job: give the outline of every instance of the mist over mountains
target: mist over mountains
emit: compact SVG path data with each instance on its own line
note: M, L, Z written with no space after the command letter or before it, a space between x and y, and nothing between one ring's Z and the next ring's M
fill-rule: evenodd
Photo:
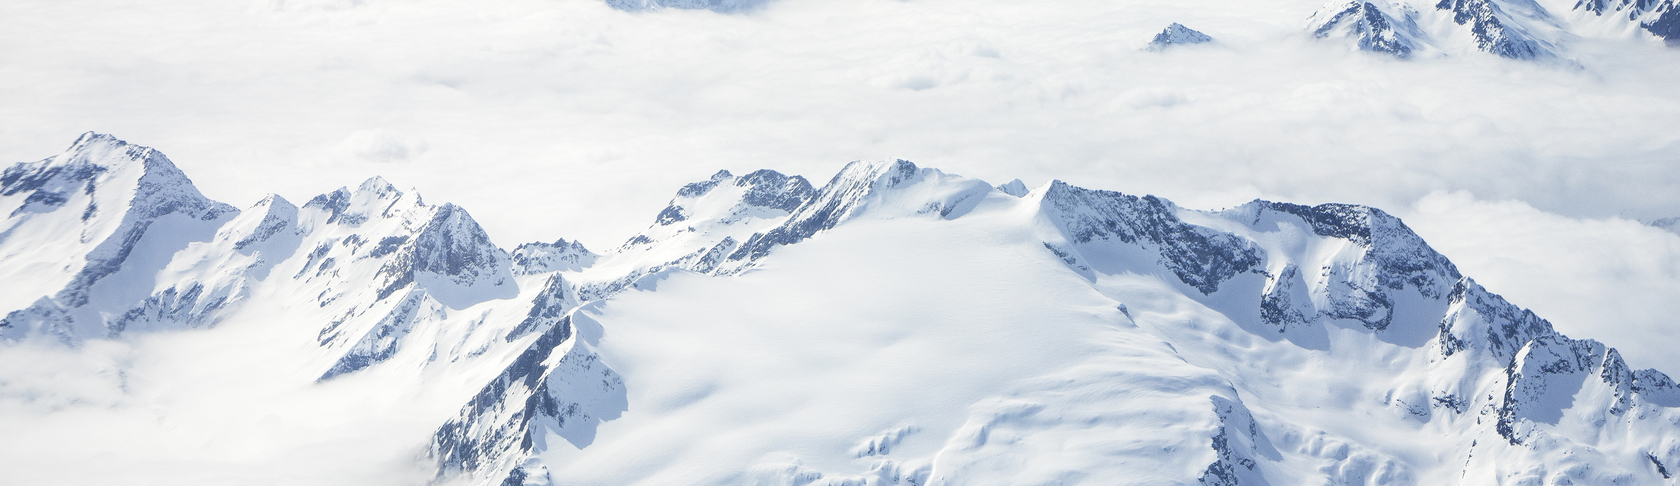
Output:
M738 175L728 170L683 186L644 230L616 247L591 249L565 238L504 248L461 206L429 200L377 177L296 203L274 194L243 210L209 199L160 151L90 132L57 155L0 172L0 272L5 272L3 426L27 448L6 451L17 460L0 475L20 483L63 482L62 468L93 457L134 484L302 482L517 484L1469 484L1666 484L1680 456L1680 386L1661 370L1630 368L1615 348L1557 332L1550 322L1481 286L1389 212L1361 205L1253 202L1213 211L1187 209L1164 199L1065 184L995 184L901 161L853 162L825 181L763 169Z

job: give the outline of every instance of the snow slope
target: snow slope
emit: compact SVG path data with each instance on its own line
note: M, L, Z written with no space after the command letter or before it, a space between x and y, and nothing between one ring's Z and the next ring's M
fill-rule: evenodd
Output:
M7 483L103 483L110 478L55 476L78 460L105 460L131 484L414 483L509 484L1667 484L1680 454L1680 386L1658 370L1630 370L1614 348L1557 334L1547 321L1482 288L1393 216L1372 207L1255 202L1218 211L1189 210L1157 197L1088 189L1056 181L1031 189L1017 181L999 186L898 160L851 163L822 185L771 171L723 173L683 187L643 233L600 255L566 239L503 250L459 206L431 204L378 178L295 205L272 195L242 213L204 199L156 152L90 133L58 157L6 171L5 269L9 287L43 299L14 298L1 351L0 432L42 447L7 447ZM98 247L137 218L102 220L100 214L176 218L156 206L196 215L192 225L150 225L80 307L63 295L104 255ZM152 173L170 175L168 191L147 189Z

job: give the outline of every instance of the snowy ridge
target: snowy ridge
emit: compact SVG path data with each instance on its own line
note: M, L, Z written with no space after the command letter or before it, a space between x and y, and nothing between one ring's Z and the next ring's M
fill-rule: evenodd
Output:
M0 270L9 281L34 283L22 294L11 296L4 303L13 310L22 307L18 299L33 299L26 309L12 311L0 324L5 335L14 339L28 335L51 335L66 341L111 336L121 331L124 324L114 317L125 314L129 302L153 291L143 280L159 270L171 254L192 242L207 239L221 223L238 213L235 208L204 198L166 156L156 151L90 132L81 136L68 150L54 157L8 168L0 178L0 208L8 214L0 229L0 254L6 255Z
M615 418L622 406L584 407L579 401L609 404L624 400L622 386L611 368L594 363L596 354L588 352L540 366L553 346L581 346L567 339L572 321L588 319L574 312L585 303L602 300L629 289L656 289L658 279L675 271L724 276L745 272L776 247L796 244L873 208L876 216L930 215L957 218L994 189L982 181L951 176L901 160L879 163L853 162L818 190L802 177L761 170L739 177L722 170L707 180L686 185L657 217L653 226L571 277L573 284L557 272L547 280L525 319L506 338L511 341L545 325L548 330L455 418L434 434L432 453L440 462L439 476L464 473L493 483L505 477L529 478L534 483L547 474L532 458L548 448L541 438L546 430L557 431L576 447L586 446L600 417ZM602 390L617 399L577 398L575 383L596 383L595 373L601 374ZM510 412L509 403L526 403L526 407ZM571 404L565 407L531 405L536 403Z
M1414 5L1407 1L1389 2L1385 0L1332 0L1310 17L1308 30L1314 37L1343 39L1356 49L1384 53L1402 58L1424 55L1455 54L1459 51L1477 50L1512 59L1527 60L1547 60L1560 58L1561 41L1568 36L1561 22L1532 0L1443 0L1437 3Z
M1332 2L1313 15L1310 30L1314 36L1321 39L1335 37L1352 40L1359 50L1387 53L1400 58L1409 58L1416 52L1427 49L1423 34L1416 21L1419 14L1407 4L1395 5L1382 0L1370 1L1354 0Z
M562 238L553 243L526 243L518 246L511 255L515 275L528 275L565 270L576 271L593 265L597 255L589 251L579 241L567 242Z
M62 155L5 171L0 199L10 214L0 235L0 271L40 288L7 302L6 338L81 341L239 323L298 327L305 383L374 379L442 389L462 406L438 421L427 448L439 482L497 485L570 483L835 484L1668 484L1680 453L1680 385L1658 370L1632 370L1613 347L1557 333L1549 322L1476 284L1393 215L1362 205L1255 202L1219 211L1189 210L1157 197L1081 188L1057 180L1031 190L1018 181L998 186L901 161L850 163L819 189L802 177L762 170L738 177L726 171L681 189L646 231L599 256L566 239L503 251L459 206L430 205L378 178L313 198L301 207L271 195L242 213L204 198L161 154L99 135L86 135ZM794 313L767 303L797 301Z

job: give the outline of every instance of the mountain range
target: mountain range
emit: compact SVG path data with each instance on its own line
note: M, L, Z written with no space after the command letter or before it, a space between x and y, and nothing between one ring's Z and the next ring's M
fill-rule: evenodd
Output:
M232 326L278 326L297 331L301 379L321 385L375 373L459 399L455 413L437 416L422 458L439 484L941 484L1672 484L1680 458L1680 386L1658 369L1630 369L1613 347L1562 335L1546 320L1479 285L1395 217L1377 208L1343 204L1300 205L1259 200L1214 212L1182 208L1167 200L1052 182L1031 189L1018 180L998 185L900 161L852 162L822 184L765 169L741 175L725 171L682 187L643 232L599 254L565 238L504 249L460 206L428 202L377 177L296 204L274 194L243 210L206 198L162 152L89 132L59 154L0 173L1 335L8 341L64 346ZM1367 2L1362 18L1401 19Z

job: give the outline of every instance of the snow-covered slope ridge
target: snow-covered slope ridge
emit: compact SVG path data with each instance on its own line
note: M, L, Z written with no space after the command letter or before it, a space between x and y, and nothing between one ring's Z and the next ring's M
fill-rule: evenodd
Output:
M256 292L296 306L298 321L317 323L324 379L361 369L394 356L421 322L447 323L449 312L519 295L511 260L461 208L448 204L433 207L375 177L353 191L342 189L313 198L301 208L278 196L269 196L244 213L204 198L162 154L103 135L88 134L64 154L41 162L20 164L6 172L6 201L14 207L3 243L7 256L2 263L15 285L64 285L61 291L32 303L12 302L6 332L13 340L48 334L68 341L142 330L168 330L212 325ZM587 259L563 252L531 265L562 266ZM585 251L578 245L567 245L566 251ZM60 268L59 260L78 263ZM62 253L42 256L43 249Z
M8 291L0 302L10 312L0 324L6 336L49 335L65 340L110 336L120 332L130 304L152 293L150 278L167 263L171 255L191 242L208 240L220 225L239 212L233 207L206 199L163 153L92 132L83 135L63 153L37 162L16 164L0 175L0 209L7 217L0 225L0 280L8 281Z
M1319 39L1334 37L1348 39L1360 50L1387 53L1402 58L1409 58L1416 52L1427 49L1424 39L1425 35L1416 23L1418 13L1407 4L1394 5L1382 0L1352 0L1329 3L1310 19L1312 34Z
M999 396L974 401L962 426L932 433L946 444L926 454L881 459L861 476L814 469L798 462L742 465L744 476L673 473L699 483L822 484L983 484L1059 477L1072 483L1113 483L1108 467L1148 484L1480 484L1540 480L1562 484L1655 482L1677 457L1675 385L1656 370L1631 371L1605 346L1558 335L1546 322L1477 286L1394 217L1370 207L1330 204L1313 207L1260 201L1218 212L1187 211L1159 198L1090 190L1054 182L1019 198L981 183L896 161L888 164L853 164L789 213L769 212L750 229L732 229L752 241L801 242L848 229L847 221L962 221L990 225L1024 211L1035 216L1013 223L1040 236L1038 246L1078 279L1118 304L1122 344L1093 351L1062 350L1075 364L1006 387ZM614 358L599 351L603 308L592 304L570 315L588 332L553 327L542 345L533 347L433 438L443 474L465 473L485 484L539 484L587 471L588 482L659 482L670 474L596 464L588 453L601 423L622 418L625 378L601 364ZM1112 462L1070 460L1067 450L1030 445L1109 430L1096 424L1155 420L1197 425L1188 430L1113 429L1103 433L1157 437L1166 457L1131 447L1083 446ZM714 218L682 217L683 229L739 225L740 196L721 192ZM702 207L696 199L734 180L722 174L684 190L666 214ZM669 255L694 255L728 235L681 244ZM861 440L878 451L909 433L902 429ZM602 267L636 255L647 242L636 239L621 253L602 256ZM688 272L722 276L739 275L708 266ZM1154 463L1148 473L1122 463ZM637 446L613 442L608 451Z
M1561 41L1568 36L1560 22L1533 0L1451 0L1415 5L1405 0L1332 0L1310 17L1308 30L1317 38L1344 38L1356 49L1385 53L1404 58L1420 54L1455 53L1474 49L1513 59L1538 60L1558 58Z
M1613 23L1620 23L1624 25L1635 25L1671 45L1680 45L1680 5L1673 0L1580 0L1574 7L1575 11L1585 12Z
M601 299L635 284L638 279L672 268L707 274L732 275L750 268L775 247L794 244L861 214L865 208L875 208L873 215L933 214L954 219L972 206L993 189L981 181L945 174L937 170L919 168L905 160L885 162L851 162L823 187L816 189L804 178L761 169L740 178L722 170L706 181L687 184L656 218L655 224L583 273L580 292L585 300Z
M599 256L566 239L503 251L459 206L430 205L378 178L295 205L272 195L242 213L202 197L160 153L90 133L57 158L14 166L0 177L7 218L0 240L8 286L7 338L81 341L219 325L276 326L299 355L299 386L331 386L368 378L441 396L428 449L439 481L489 485L584 484L1204 484L1669 484L1680 455L1680 386L1659 370L1631 370L1614 348L1557 334L1550 323L1481 287L1394 217L1373 207L1255 202L1219 211L1188 210L1161 198L1081 188L1057 181L1030 190L1016 181L999 187L901 161L850 163L824 185L767 170L738 176L725 172L682 188L643 234Z

